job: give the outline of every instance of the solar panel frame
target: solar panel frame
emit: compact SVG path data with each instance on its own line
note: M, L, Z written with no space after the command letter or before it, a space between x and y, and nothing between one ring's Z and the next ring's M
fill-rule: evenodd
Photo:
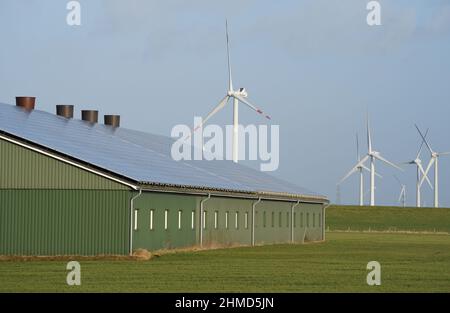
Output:
M94 166L141 183L180 186L189 186L193 188L209 188L242 192L286 193L296 195L327 198L323 196L270 175L231 161L223 160L204 161L173 160L170 153L171 146L174 140L169 137L141 132L120 127L115 128L101 124L92 124L78 119L68 119L40 110L26 111L16 106L0 103L0 131L58 152Z

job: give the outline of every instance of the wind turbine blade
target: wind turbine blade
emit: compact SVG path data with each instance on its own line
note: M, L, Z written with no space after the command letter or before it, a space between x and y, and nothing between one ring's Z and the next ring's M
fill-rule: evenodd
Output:
M404 170L395 164L389 161L383 157L379 154L374 154L374 157L387 164L402 171Z
M435 159L433 158L431 159L430 160L426 170L424 171L422 164L419 163L418 166L420 170L421 174L422 172L422 177L419 183L419 185L420 187L423 183L425 179L429 185L432 190L433 188L433 187L428 177L427 176L430 169L433 164Z
M201 127L213 116L219 111L227 104L229 98L228 94L227 96L225 96L215 108L202 120L202 123L196 126L193 131L194 132Z
M258 113L265 116L265 118L269 119L270 120L272 118L268 115L267 115L261 110L253 105L245 99L242 97L238 95L234 95L234 97L238 99L240 101L245 104Z
M229 82L228 90L231 91L233 90L232 77L231 69L230 54L229 41L228 26L227 19L226 21L226 32L227 50L228 70Z
M398 202L400 202L402 198L403 194L405 190L404 191L404 187L402 187L398 200Z
M402 185L402 184L399 178L395 175L393 175L397 182L401 185Z
M437 154L440 156L441 155L449 155L450 153L450 152L441 152Z
M357 161L360 161L359 146L359 142L358 133L356 133L356 149L357 157Z
M399 202L405 197L406 193L405 185L402 185L402 190L400 192L400 197L398 197L398 202Z
M421 142L421 144L419 150L417 154L416 159L418 159L421 153L423 147L424 141L423 139ZM424 136L424 139L425 137L426 139L429 129L428 127Z
M368 156L366 156L354 166L339 182L338 184L340 184L344 181L355 172L357 171L359 167L363 165L363 164L368 158Z
M365 171L370 172L370 169L365 166L366 165L361 165L361 166ZM376 172L375 171L375 175L380 178L383 178L383 176L379 174Z
M431 154L432 152L433 154L433 151L431 147L422 133L416 124L415 125L415 126L420 135L428 148Z
M368 150L370 154L372 151L372 145L371 134L369 122L369 115L367 112L367 136Z

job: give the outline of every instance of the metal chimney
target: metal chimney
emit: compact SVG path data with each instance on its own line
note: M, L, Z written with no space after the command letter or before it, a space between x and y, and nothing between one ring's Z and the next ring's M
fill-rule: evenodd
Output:
M17 97L16 98L16 106L23 108L30 111L34 109L35 107L35 97L19 96Z
M98 111L96 110L83 110L81 111L82 119L83 121L87 121L88 122L93 123L93 124L98 122Z
M120 125L120 115L104 115L104 124L107 125L114 127L119 127Z
M64 117L68 119L73 118L74 106L72 105L56 105L56 114L59 116Z

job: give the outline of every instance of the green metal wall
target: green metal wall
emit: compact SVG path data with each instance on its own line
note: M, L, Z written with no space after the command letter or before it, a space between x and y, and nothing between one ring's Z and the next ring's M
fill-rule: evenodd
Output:
M263 200L256 206L255 213L255 243L260 244L283 243L292 241L292 230L294 242L315 241L323 240L322 235L322 220L319 224L319 217L322 218L322 204L316 204L301 203L294 207L294 213L292 217L292 206L297 203L288 202ZM309 223L306 222L306 217L309 217ZM313 216L315 219L313 223Z
M200 241L200 201L207 197L201 196L149 192L145 192L135 200L135 208L137 212L137 229L133 231L133 249L144 248L150 250L198 245ZM301 203L294 208L295 223L291 216L291 209L294 202L261 200L255 207L255 244L267 244L291 242L293 226L293 237L295 242L314 241L323 240L323 221L319 221L322 217L323 205ZM231 245L235 244L252 245L252 205L257 200L220 197L212 197L204 202L205 224L203 231L203 243L204 247L219 245ZM192 229L191 213L195 211L194 222L194 229ZM153 209L153 227L151 230L150 213ZM168 214L167 229L165 227L165 210ZM181 210L181 225L178 224L178 214ZM247 224L245 217L247 213ZM236 226L236 216L238 222Z
M301 203L295 207L294 212L295 219L294 226L294 240L297 242L316 241L320 241L325 239L323 238L324 232L324 226L323 205L303 203Z
M206 201L204 205L204 210L206 213L206 223L203 232L203 242L205 245L226 244L236 244L251 245L251 226L252 204L255 200L219 197L212 197L211 199ZM226 224L226 215L228 211L228 228ZM247 226L245 223L245 215L248 214ZM217 211L217 226L215 223L215 214ZM236 212L238 224L236 228Z
M17 145L4 140L0 139L0 189L96 189L119 190L125 190L130 189L126 186L108 179L71 165Z
M197 230L198 228L198 204L199 198L193 195L189 195L149 192L145 192L135 200L134 207L137 211L137 229L133 231L133 249L144 248L144 249L153 250L178 247L191 246L196 245L198 236ZM150 213L153 209L153 229L150 229ZM191 226L191 215L193 211L195 216L194 229ZM178 219L179 210L181 212L181 228L179 228ZM167 210L167 229L165 229L165 210ZM137 193L132 194L137 196Z
M289 242L291 241L291 220L290 216L292 203L277 201L263 201L256 206L255 215L255 243L258 244L274 243Z
M9 255L71 255L124 254L128 254L129 212L129 199L130 193L126 191L88 190L8 190L2 189L0 193L0 254Z

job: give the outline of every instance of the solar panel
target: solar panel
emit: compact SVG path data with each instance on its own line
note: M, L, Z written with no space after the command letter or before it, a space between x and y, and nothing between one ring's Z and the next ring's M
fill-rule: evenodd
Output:
M227 160L199 161L175 161L171 156L172 138L137 131L123 128L114 128L100 124L92 124L76 119L67 119L41 110L26 111L16 106L0 103L0 130L4 132L56 151L82 161L141 183L150 183L189 186L195 188L207 188L253 192L266 192L287 193L308 196L321 196L312 192L284 181L273 176Z

